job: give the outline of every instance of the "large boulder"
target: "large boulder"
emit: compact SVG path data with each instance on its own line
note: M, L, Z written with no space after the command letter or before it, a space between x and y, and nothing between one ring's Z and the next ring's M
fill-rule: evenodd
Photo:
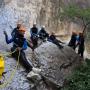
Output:
M35 67L40 67L42 69L41 76L42 79L39 82L37 81L34 83L31 82L31 80L27 80L27 74L21 65L18 68L13 78L8 86L2 89L3 90L57 90L57 88L59 88L63 86L66 78L70 75L71 75L72 72L76 66L80 65L80 60L81 60L79 56L69 47L66 46L62 49L60 49L55 45L49 42L45 42L36 49L34 55L33 54L29 48L26 51L26 55L28 59L29 60L30 60ZM16 65L16 60L14 60L14 59L10 57L6 57L5 60L5 70L7 73L5 74L5 78L7 78L7 80L11 77L11 73L12 73ZM0 49L0 52L3 53L5 52ZM7 53L6 51L5 53Z
M63 49L59 49L56 45L49 42L47 42L41 45L41 46L37 48L35 52L36 52L36 58L38 59L36 59L39 65L42 70L42 73L41 74L46 84L50 86L50 87L57 88L63 87L64 84L66 79L70 74L71 76L71 74L75 67L78 67L76 66L80 65L80 61L81 61L80 57L76 54L74 50L67 46L66 45Z

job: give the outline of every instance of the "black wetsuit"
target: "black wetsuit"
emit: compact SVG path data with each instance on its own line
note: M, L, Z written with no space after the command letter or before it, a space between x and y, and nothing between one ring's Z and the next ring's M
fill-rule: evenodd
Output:
M9 40L7 35L5 35L5 36L7 44L14 42L13 43L13 47L11 49L12 52L15 51L12 55L14 58L18 59L19 51L17 50L16 52L15 49L17 49L18 47L22 48L20 51L20 55L19 60L21 64L25 67L28 72L30 72L32 70L32 66L28 61L24 52L25 49L26 51L27 47L27 42L25 38L24 37L24 36L18 34L18 36L10 39Z
M41 29L39 32L39 38L42 40L44 40L49 37L49 34L44 30L46 29Z
M78 54L80 54L81 57L83 57L85 47L84 44L85 41L83 36L81 37L80 35L79 39L79 43Z
M50 37L49 35L48 41L49 41L55 44L59 47L59 49L63 48L63 46L59 43L63 43L61 41L56 39L55 35L51 35Z
M30 31L31 35L31 38L30 38L33 44L33 49L37 47L38 43L38 28L37 27L33 27L33 29L32 27Z
M68 45L69 46L73 48L75 51L76 46L76 42L77 38L76 40L76 35L72 35L71 38L71 39Z

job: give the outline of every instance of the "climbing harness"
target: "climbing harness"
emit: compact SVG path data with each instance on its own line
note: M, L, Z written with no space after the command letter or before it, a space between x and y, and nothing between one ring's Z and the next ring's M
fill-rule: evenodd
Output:
M14 77L15 76L16 71L19 64L20 51L19 51L18 60L15 68L14 71L11 72L11 76L9 77L10 78L0 85L0 89L4 88L9 85L12 81ZM1 55L1 57L0 57L0 64L2 66L2 69L0 68L0 74L1 74L1 78L4 71L4 59L3 56L7 56L7 55L10 55L13 54L14 52L16 52L17 49L11 53L8 54L3 54L3 55ZM1 62L1 61L3 61ZM2 64L2 65L1 64Z

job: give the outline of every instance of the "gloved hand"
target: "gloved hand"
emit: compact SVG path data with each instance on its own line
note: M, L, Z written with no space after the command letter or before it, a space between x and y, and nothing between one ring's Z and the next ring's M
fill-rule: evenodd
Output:
M7 35L7 32L6 31L2 32L5 34L3 35Z
M17 46L17 50L19 51L23 48L18 47Z

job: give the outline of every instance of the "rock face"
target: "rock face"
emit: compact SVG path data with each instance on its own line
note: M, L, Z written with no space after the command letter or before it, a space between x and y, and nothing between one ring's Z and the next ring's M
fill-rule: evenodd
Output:
M1 27L7 27L3 29L5 29L6 30L11 30L10 26L14 27L13 28L17 25L16 24L18 21L23 23L28 29L29 31L29 29L35 21L36 23L37 21L38 26L45 25L47 29L47 31L51 31L52 30L58 33L59 31L63 30L62 32L67 30L67 31L74 29L71 27L75 26L76 30L77 28L77 27L78 26L78 28L80 27L77 24L76 26L71 23L66 23L68 22L62 23L61 23L57 17L59 13L59 9L61 9L58 7L62 7L70 4L74 4L79 5L85 7L89 7L90 3L90 1L88 0L84 1L86 0L54 0L56 1L52 0L37 0L39 1L35 0L22 0L24 1L20 0L0 0L0 20L1 20L0 24L0 28L2 29L4 28Z

